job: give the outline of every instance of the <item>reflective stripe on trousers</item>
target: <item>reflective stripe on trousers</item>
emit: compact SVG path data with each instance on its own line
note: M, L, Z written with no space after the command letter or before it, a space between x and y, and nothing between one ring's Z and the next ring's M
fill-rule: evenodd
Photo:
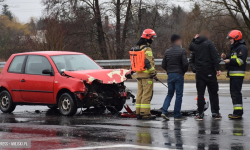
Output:
M243 105L241 104L235 104L234 106L233 104L234 110L243 110Z
M136 104L136 108L150 108L151 106L151 104Z
M245 75L245 71L229 71L229 76L239 76L244 77Z

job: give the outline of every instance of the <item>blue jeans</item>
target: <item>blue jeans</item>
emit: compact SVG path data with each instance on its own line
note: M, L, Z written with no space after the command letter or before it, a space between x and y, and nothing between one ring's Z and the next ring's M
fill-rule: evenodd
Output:
M168 73L168 94L165 99L163 106L162 113L164 114L168 114L168 109L170 105L170 103L174 95L174 94L176 90L176 98L174 110L174 116L175 118L181 116L180 109L181 111L182 100L183 94L184 80L184 76L183 74L173 73Z

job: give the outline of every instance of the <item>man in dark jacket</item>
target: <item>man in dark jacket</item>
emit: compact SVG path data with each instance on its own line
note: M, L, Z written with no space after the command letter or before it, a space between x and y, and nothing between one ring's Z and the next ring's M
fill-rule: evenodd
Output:
M227 38L229 39L231 44L231 48L230 55L226 56L224 53L220 56L224 59L224 61L227 65L228 72L228 76L230 79L230 92L233 104L234 109L233 114L229 114L228 117L232 119L235 119L242 118L243 112L242 94L241 92L243 81L245 74L247 63L248 49L247 51L246 44L242 39L242 35L241 31L237 30L234 30L230 31Z
M196 73L195 62L195 53L192 51L191 51L189 60L189 64L191 69L193 73ZM208 88L209 97L211 108L212 117L215 117L217 115L213 107L213 100L211 99L212 97L210 90ZM205 105L204 106L204 111L206 110L209 104L210 103L206 103L206 101L204 101ZM218 52L218 61L221 62L221 57Z
M168 94L164 102L162 110L162 115L161 115L164 119L169 120L168 115L168 109L170 105L170 103L175 92L176 90L176 98L174 110L174 116L175 120L185 120L186 118L181 116L180 109L181 111L182 100L183 94L184 78L184 74L187 72L188 68L188 63L186 54L185 50L181 48L182 43L181 36L175 34L171 36L172 47L165 51L164 56L162 63L162 68L167 71L168 77Z
M195 53L195 58L196 80L196 86L198 94L198 114L195 119L198 120L203 120L204 114L204 93L207 86L210 91L210 92L213 108L216 114L214 117L216 119L221 119L221 115L219 113L219 102L218 91L219 89L216 75L219 76L221 72L218 57L218 53L213 43L209 40L210 34L208 31L202 31L200 35L196 35L194 39L192 41L189 47L189 50Z

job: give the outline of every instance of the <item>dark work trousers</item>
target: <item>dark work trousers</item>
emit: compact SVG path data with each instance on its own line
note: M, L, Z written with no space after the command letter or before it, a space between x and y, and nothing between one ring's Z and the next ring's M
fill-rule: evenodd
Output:
M196 77L196 86L198 94L198 110L199 114L202 114L204 111L204 96L206 88L206 86L209 90L211 103L213 105L214 113L219 113L219 104L218 89L219 91L218 84L216 74L217 74L215 70L209 69L208 70L198 71L197 70Z
M243 115L242 95L241 91L242 89L243 79L245 78L230 78L230 92L231 96L234 109L234 110L233 114L241 116Z

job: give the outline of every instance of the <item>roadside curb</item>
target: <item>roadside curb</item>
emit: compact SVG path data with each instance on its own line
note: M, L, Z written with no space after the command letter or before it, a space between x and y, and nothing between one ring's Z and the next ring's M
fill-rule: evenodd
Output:
M195 80L184 80L184 83L195 83ZM229 80L218 80L218 83L229 83ZM125 82L136 82L136 79L128 79L130 80L126 80ZM244 80L243 84L250 84L250 80L246 80L248 81ZM167 84L167 80L161 80L162 82L166 82Z

